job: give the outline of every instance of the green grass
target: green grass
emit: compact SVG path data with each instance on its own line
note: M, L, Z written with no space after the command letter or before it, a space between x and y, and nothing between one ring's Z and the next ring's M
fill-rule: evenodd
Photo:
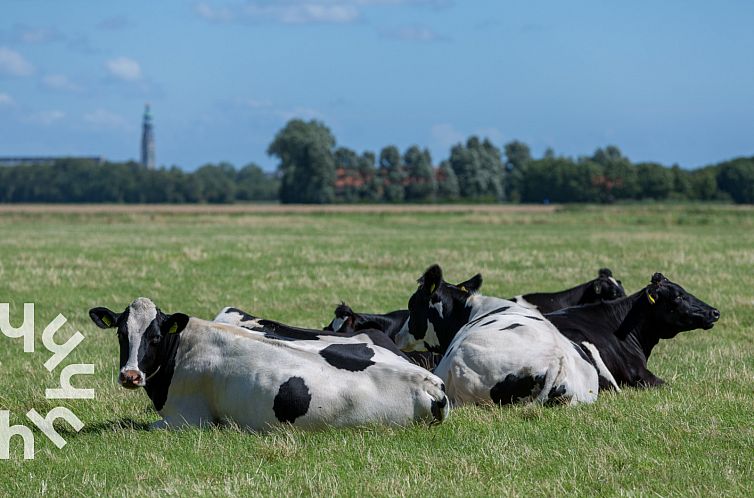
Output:
M0 495L248 495L508 495L517 496L588 495L752 495L754 478L754 299L751 274L754 261L754 209L700 205L637 205L619 207L581 206L550 213L497 213L279 214L0 214L0 302L8 302L17 317L24 302L36 302L38 348L34 354L22 354L21 341L0 337L0 409L11 410L11 423L23 423L30 407L44 414L58 404L71 408L86 425L82 432L64 431L68 445L60 451L38 432L36 460L20 460L21 442L12 444L12 460L0 462ZM710 331L693 331L657 346L649 367L668 382L667 388L602 395L596 405L572 407L463 407L440 427L370 427L307 433L292 429L259 435L228 429L146 432L144 425L158 418L144 392L129 392L117 386L117 341L112 333L99 330L88 320L87 309L98 304L120 310L138 296L150 297L164 310L210 318L223 306L234 305L263 316L302 326L322 327L340 299L365 312L403 308L425 266L440 262L451 282L482 271L485 295L509 296L523 291L558 290L593 277L600 266L610 266L630 292L647 284L652 273L658 270L722 312L720 323ZM95 363L95 375L78 377L78 384L96 389L95 400L47 401L43 389L56 386L60 367L51 375L41 366L48 356L39 339L45 324L60 312L68 318L67 335L78 328L87 338L66 362Z

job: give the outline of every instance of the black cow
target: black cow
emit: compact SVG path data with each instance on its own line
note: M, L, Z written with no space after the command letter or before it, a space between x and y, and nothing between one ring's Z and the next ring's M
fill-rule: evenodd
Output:
M720 316L720 312L697 298L666 278L660 273L655 273L647 287L632 295L618 300L562 309L545 315L567 338L584 348L584 353L588 356L598 353L606 367L619 384L637 387L659 386L665 382L648 370L647 363L652 350L661 339L671 339L681 332L697 329L711 329Z
M516 296L510 299L526 307L536 308L542 313L547 313L568 307L617 299L626 296L620 280L614 278L610 269L604 267L598 271L597 278L563 291L547 293L542 292L532 293Z

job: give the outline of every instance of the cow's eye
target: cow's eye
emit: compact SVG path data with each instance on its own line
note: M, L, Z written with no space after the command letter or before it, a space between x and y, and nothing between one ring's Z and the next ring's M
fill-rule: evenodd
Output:
M678 295L675 299L675 302L679 303L683 300L683 296L682 295Z

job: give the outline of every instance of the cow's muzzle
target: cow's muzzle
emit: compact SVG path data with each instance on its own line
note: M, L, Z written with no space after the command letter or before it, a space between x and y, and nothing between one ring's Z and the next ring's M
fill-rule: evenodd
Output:
M143 377L142 373L137 370L125 370L120 373L119 378L119 382L124 388L131 389L136 389L145 385L144 377Z

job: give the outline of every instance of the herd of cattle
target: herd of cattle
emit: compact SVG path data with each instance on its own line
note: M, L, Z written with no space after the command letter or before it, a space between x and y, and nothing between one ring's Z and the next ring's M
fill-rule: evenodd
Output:
M298 328L253 316L236 308L224 308L211 322L179 313L165 314L148 298L138 298L119 314L101 306L88 312L96 326L116 329L120 347L120 385L130 389L143 387L163 419L152 425L158 428L233 423L250 430L262 430L283 423L305 428L357 425L369 423L406 424L416 421L443 422L452 406L490 402L503 405L513 403L570 404L595 402L601 390L620 390L622 386L651 387L664 383L647 368L648 357L660 339L669 339L686 330L711 329L721 314L716 310L656 272L647 286L628 296L608 268L600 270L597 278L562 292L525 294L506 299L480 295L481 274L456 285L444 281L441 268L434 264L418 279L418 287L408 302L408 309L382 314L355 313L344 303L335 310L335 318L323 331Z

